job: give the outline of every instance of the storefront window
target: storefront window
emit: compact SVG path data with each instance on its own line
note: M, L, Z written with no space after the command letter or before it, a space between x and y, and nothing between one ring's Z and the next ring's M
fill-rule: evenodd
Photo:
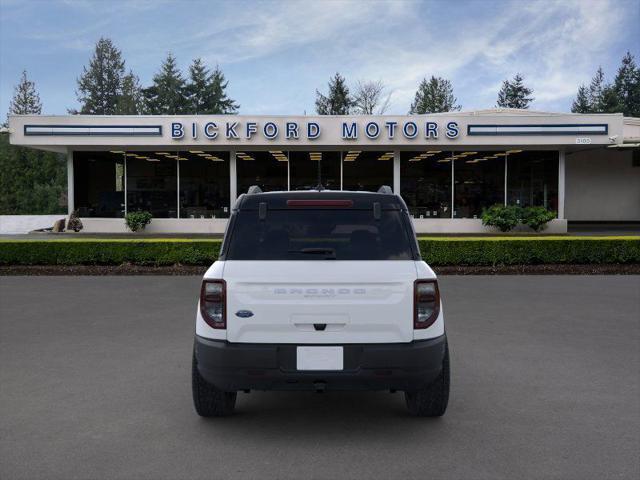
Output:
M127 152L127 211L148 211L156 218L177 218L177 155L167 152Z
M288 189L288 161L286 152L278 151L256 151L254 152L237 152L236 157L237 181L237 191L238 195L246 192L250 186L257 185L264 191L279 191Z
M230 204L229 197L230 192L229 171L229 152L217 152L191 151L191 152L178 152L180 159L178 164L179 172L180 218L229 218L229 208Z
M123 217L125 208L124 201L124 152L117 153L105 152L74 152L74 204L81 217Z
M454 213L454 218L480 218L483 209L496 204L504 204L505 158L506 152L467 151L463 152L454 152Z
M550 210L557 211L558 201L558 151L529 151L513 150L508 152L507 182L508 188L507 200L509 204L523 206L543 206Z
M289 151L290 171L290 190L306 190L315 189L320 183L324 189L340 190L340 152L297 152Z
M452 152L436 150L426 150L411 152L401 152L401 192L411 214L416 218L451 218L451 176L452 172L451 163Z
M393 151L362 151L354 150L352 151L343 152L343 189L348 190L377 191L383 185L393 186Z

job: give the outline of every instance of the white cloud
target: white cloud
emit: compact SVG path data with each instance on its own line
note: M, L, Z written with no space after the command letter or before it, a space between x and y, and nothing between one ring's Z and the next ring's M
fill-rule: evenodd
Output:
M354 83L359 79L382 79L393 93L390 113L403 113L407 111L419 82L424 76L437 75L452 79L459 100L465 108L493 106L501 81L520 71L534 91L536 109L556 109L559 104L566 105L580 84L589 80L600 62L607 59L615 42L639 32L632 19L639 13L640 5L637 1L621 4L622 0L515 1L502 3L470 1L466 3L394 1L383 2L334 0L295 2L245 2L213 3L192 1L176 9L176 4L147 0L115 2L62 2L55 8L69 10L75 27L68 28L38 17L34 28L20 32L20 36L42 44L41 50L60 55L69 50L91 50L100 35L109 35L123 49L129 68L147 73L158 68L160 60L167 51L173 51L182 63L200 55L208 64L219 64L237 73L230 85L244 87L234 92L245 111L299 111L312 105L300 105L301 99L312 102L314 89L323 87L331 74L338 70ZM1 0L5 6L1 19L15 22L17 13L31 13L35 5ZM278 88L272 88L269 83L273 77L279 78Z

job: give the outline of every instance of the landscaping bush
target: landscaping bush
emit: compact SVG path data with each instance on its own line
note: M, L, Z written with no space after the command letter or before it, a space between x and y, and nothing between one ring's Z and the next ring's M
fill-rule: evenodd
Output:
M557 217L555 213L541 206L523 208L519 206L511 205L504 206L504 205L497 204L483 210L482 215L482 225L498 227L502 232L507 232L511 230L521 223L530 227L536 232L546 228L546 224L550 221Z
M423 259L432 266L457 265L479 265L574 264L640 263L640 237L515 237L461 238L440 237L436 238L422 238L418 240ZM0 265L119 265L125 263L156 266L180 264L187 265L209 265L217 258L221 244L221 240L179 239L72 239L59 240L0 240Z
M481 216L483 225L497 227L503 232L508 232L517 226L520 220L520 207L514 206L494 205L484 210L483 211Z
M640 237L534 237L522 238L489 237L487 238L443 238L419 239L420 248L424 260L431 265L437 266L450 265L492 265L569 264L595 264L640 263Z
M548 222L556 218L556 213L548 210L544 207L539 206L535 207L527 207L521 210L521 222L531 228L536 232L543 230Z
M144 229L152 220L152 216L150 212L144 211L137 211L133 212L129 212L125 217L125 222L128 228L133 232L139 231Z
M125 263L156 266L180 264L187 265L209 265L217 259L221 243L219 240L205 240L193 239L185 240L169 239L165 240L153 239L130 240L126 239L65 239L67 240L0 241L0 264L11 265L120 265Z

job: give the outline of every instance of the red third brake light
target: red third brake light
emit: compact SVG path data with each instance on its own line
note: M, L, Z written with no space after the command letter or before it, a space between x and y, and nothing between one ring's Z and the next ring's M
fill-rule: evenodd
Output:
M226 329L226 282L223 280L214 280L204 279L202 284L200 298L200 311L203 318L208 325L215 329Z
M416 280L414 284L414 329L425 329L432 325L438 317L440 308L440 298L437 280Z
M287 207L292 207L353 207L353 200L287 200Z

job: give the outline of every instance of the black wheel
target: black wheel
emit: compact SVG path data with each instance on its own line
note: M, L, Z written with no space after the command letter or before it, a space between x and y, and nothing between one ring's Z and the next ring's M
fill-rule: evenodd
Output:
M192 363L192 389L194 406L197 414L203 417L218 417L231 415L235 408L237 392L227 392L220 390L213 385L207 382L199 373L194 352Z
M424 417L434 417L441 416L445 413L448 403L450 383L450 373L448 343L445 350L441 372L438 376L432 383L420 390L411 392L405 392L405 397L407 408L412 415Z

